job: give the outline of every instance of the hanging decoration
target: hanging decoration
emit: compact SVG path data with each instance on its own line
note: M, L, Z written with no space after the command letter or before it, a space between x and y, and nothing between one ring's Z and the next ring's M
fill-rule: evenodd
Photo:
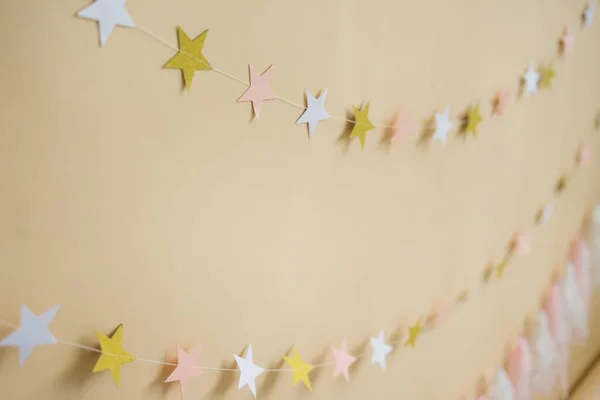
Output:
M125 0L95 0L93 3L81 11L77 13L77 16L87 19L97 21L98 25L100 43L100 47L104 47L110 35L116 26L135 28L135 25L125 8Z
M205 41L208 34L208 30L204 30L201 34L192 40L186 34L181 27L177 27L177 32L179 44L179 52L165 64L163 68L170 69L181 69L185 88L190 90L195 71L208 70L212 69L209 63L202 53Z

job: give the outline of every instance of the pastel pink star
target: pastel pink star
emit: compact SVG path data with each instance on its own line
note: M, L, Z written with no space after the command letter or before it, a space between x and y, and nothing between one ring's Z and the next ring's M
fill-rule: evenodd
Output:
M560 39L561 47L561 51L563 55L565 55L571 52L573 48L574 44L574 36L572 32L569 27L566 27L564 32Z
M584 143L580 145L580 146L577 153L577 162L581 164L586 164L589 160L590 156L590 152L589 148L587 144Z
M414 127L412 120L409 116L403 113L398 113L395 118L394 127L391 137L394 139L399 139L401 140L406 138L410 134Z
M202 376L204 373L197 365L198 354L200 350L200 346L196 347L188 355L178 344L177 348L178 358L177 367L164 382L180 381L181 392L184 393L187 389L189 378L194 377Z
M334 348L332 349L334 354L335 359L335 363L334 376L335 377L341 374L343 375L347 382L349 382L349 367L358 359L355 357L350 355L347 350L347 343L345 337L340 348L338 349Z
M271 88L269 82L272 65L267 68L262 74L258 74L251 65L249 65L250 81L250 85L248 88L236 102L252 102L253 111L256 118L258 121L260 118L260 114L262 103L268 100L273 100L277 97Z
M502 115L508 103L510 92L502 89L497 92L495 98L494 96L493 109L493 114L496 115Z
M527 254L531 252L531 240L530 236L524 233L520 233L516 235L515 242L515 247L518 252L523 254Z

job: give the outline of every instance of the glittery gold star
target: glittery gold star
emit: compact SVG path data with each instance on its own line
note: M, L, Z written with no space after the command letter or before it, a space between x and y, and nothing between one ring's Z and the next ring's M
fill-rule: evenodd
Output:
M420 335L423 329L421 324L421 320L419 319L414 325L409 327L409 332L408 336L409 336L405 343L405 347L410 347L414 348L417 339Z
M353 107L354 116L355 120L353 128L350 134L350 138L357 137L359 138L361 144L361 148L365 149L364 147L366 132L375 128L368 118L370 102L367 102L361 111L357 107Z
M503 276L505 270L508 263L508 260L504 259L496 268L496 275L498 279L501 279Z
M555 72L552 65L550 63L549 65L541 69L541 73L540 86L542 88L550 88L555 74Z
M186 90L190 88L195 70L211 70L212 68L209 63L203 55L202 50L208 33L208 29L192 40L185 33L182 28L177 27L179 46L179 52L170 60L165 64L163 68L172 69L181 69L183 74L184 81Z
M465 133L472 133L475 137L477 134L477 130L478 126L482 121L483 119L480 113L480 108L479 104L474 105L476 106L471 106L467 112L466 118L467 120L466 122Z

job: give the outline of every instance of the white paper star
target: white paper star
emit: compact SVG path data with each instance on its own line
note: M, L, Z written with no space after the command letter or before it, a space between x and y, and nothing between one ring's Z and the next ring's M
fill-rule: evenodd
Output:
M369 339L373 349L372 360L372 365L379 364L382 370L385 371L386 367L386 356L392 351L392 347L384 342L384 332L382 329L376 339L372 337Z
M543 225L547 223L552 215L553 211L553 205L551 204L547 204L541 211L539 215L539 224Z
M525 94L528 95L533 94L537 92L540 78L540 74L536 70L531 62L527 71L523 78L525 85Z
M455 125L450 121L449 116L450 109L448 104L443 113L444 114L435 113L436 128L432 140L431 141L440 140L442 147L445 147L448 133Z
M245 359L235 354L234 353L234 357L240 371L240 376L238 389L240 389L247 384L256 399L256 386L255 379L266 370L260 367L253 363L252 347L249 344Z
M0 347L19 346L19 363L21 366L29 355L37 345L52 344L56 344L56 339L51 333L48 328L49 323L51 322L59 308L59 305L57 305L38 316L32 313L26 305L22 305L20 317L20 326L14 331L0 341Z
M593 20L593 16L595 12L596 6L595 2L591 1L590 1L584 11L583 16L583 24L584 28L586 28L591 24Z
M98 23L101 47L103 47L106 43L115 26L117 25L125 27L135 27L135 25L125 8L125 4L126 0L94 0L96 1L86 8L77 13L79 17L97 21Z
M309 139L315 131L318 121L325 120L331 117L325 109L324 105L327 93L327 89L325 89L318 98L315 98L310 92L306 91L307 101L307 108L304 112L296 122L295 124L308 123L309 133Z

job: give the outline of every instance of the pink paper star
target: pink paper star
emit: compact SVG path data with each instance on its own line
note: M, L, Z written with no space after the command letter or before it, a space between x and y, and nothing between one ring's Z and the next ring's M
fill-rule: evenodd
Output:
M344 339L341 348L337 349L333 348L333 351L335 359L335 364L334 377L335 377L341 374L343 375L347 382L349 382L349 367L358 359L355 357L350 355L347 350L347 346L346 339Z
M493 110L493 114L496 115L502 115L508 103L509 98L510 94L511 93L506 90L502 89L497 92L495 97L494 99Z
M527 254L531 252L531 239L529 235L522 233L520 233L516 235L515 242L515 247L518 252L523 254Z
M179 345L177 346L178 360L178 365L175 369L165 381L166 382L180 381L181 391L183 394L187 389L189 378L193 377L202 376L204 373L197 365L198 352L200 351L200 346L195 347L188 355Z
M406 138L411 132L413 128L413 123L411 118L407 115L403 113L398 113L395 118L394 127L391 137L394 139L399 139L401 140Z
M588 163L590 157L590 153L589 148L587 144L584 143L580 145L580 146L577 153L577 159L578 163L583 164L587 164L587 161Z
M259 120L262 103L263 101L272 100L277 97L271 88L269 82L272 65L267 68L262 74L258 74L251 65L249 65L250 81L250 85L248 88L236 102L252 102L253 111L257 120Z
M570 28L566 27L564 32L560 40L561 46L561 51L563 55L565 55L571 52L573 48L574 42L574 36Z

